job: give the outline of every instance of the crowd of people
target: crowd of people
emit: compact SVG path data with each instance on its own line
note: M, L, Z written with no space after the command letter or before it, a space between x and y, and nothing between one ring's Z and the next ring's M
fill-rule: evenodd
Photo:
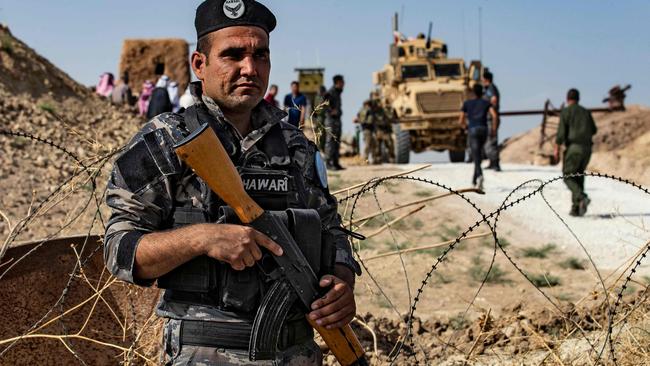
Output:
M144 81L138 96L134 96L129 84L129 77L128 73L124 73L116 83L113 73L105 72L100 76L100 80L95 88L95 93L108 99L111 104L119 106L136 106L139 114L147 119L150 119L162 113L169 112L178 112L182 108L186 108L193 104L193 99L189 93L189 88L181 95L179 89L179 82L172 80L166 75L161 75L158 79L155 84L149 80Z
M336 74L333 78L333 86L328 90L322 85L311 106L308 99L300 90L300 85L298 81L292 81L290 85L290 93L286 94L281 106L277 99L279 90L278 85L272 84L263 100L277 108L283 109L287 114L285 121L290 124L302 129L309 109L313 109L327 101L324 108L317 109L314 114L314 126L320 133L319 147L326 157L326 166L332 170L346 169L340 165L339 153L342 125L341 119L342 113L342 106L341 96L345 83L343 76ZM122 105L135 106L140 116L149 120L160 114L168 112L176 113L190 106L195 102L190 93L189 85L181 96L179 92L179 83L162 74L154 85L153 81L147 80L143 83L139 94L134 95L129 85L129 78L128 73L123 74L116 83L113 73L106 72L101 75L98 83L95 88L95 92L109 101L113 105Z
M270 86L264 100L275 108L281 108L287 113L286 122L300 129L304 127L307 112L326 102L324 108L318 108L313 112L314 126L320 136L319 147L324 154L327 168L333 170L346 169L340 165L339 156L342 122L342 105L341 96L346 82L341 75L336 75L329 90L322 85L311 106L309 100L300 90L300 83L294 80L290 85L290 92L285 95L282 105L277 100L279 89L275 84ZM472 89L472 97L463 103L459 120L460 126L467 131L467 162L474 165L472 183L476 188L483 189L484 179L482 164L484 160L490 161L486 169L501 171L498 140L500 100L500 93L493 81L493 74L486 69L481 83L475 84ZM149 120L165 112L179 112L195 103L188 87L183 95L179 94L179 83L162 74L155 84L148 80L144 82L138 97L134 96L129 85L128 73L123 74L116 82L113 74L106 72L101 75L94 92L106 98L114 105L135 105L139 114ZM560 159L560 146L566 144L566 150L563 163L563 173L567 175L584 172L590 156L592 135L596 133L596 128L589 111L578 105L579 92L572 88L567 95L567 105L561 116L555 155L556 162ZM370 164L392 163L396 160L392 126L395 121L395 114L389 107L385 107L376 96L372 95L370 99L366 100L354 119L354 123L359 125L364 142L363 157ZM584 190L584 177L567 177L565 182L572 193L572 208L570 214L574 216L584 216L590 201ZM569 135L576 135L571 138L579 142L569 140Z

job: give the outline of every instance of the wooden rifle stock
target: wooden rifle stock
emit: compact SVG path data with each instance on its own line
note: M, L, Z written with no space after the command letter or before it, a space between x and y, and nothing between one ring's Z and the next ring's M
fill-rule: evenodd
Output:
M234 210L242 223L249 224L262 215L264 211L246 192L238 172L214 131L206 123L174 147L178 156L191 167L196 174L226 203ZM349 324L344 327L330 330L320 326L307 317L310 324L321 336L342 366L356 365L367 365L362 346Z

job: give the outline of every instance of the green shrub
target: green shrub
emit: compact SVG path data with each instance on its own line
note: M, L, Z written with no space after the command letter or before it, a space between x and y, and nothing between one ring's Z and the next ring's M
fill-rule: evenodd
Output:
M460 330L465 328L469 325L469 321L466 319L462 313L459 314L449 319L449 324L452 329L456 330Z
M560 263L559 264L561 268L566 269L581 270L585 270L586 266L585 261L579 259L574 257L571 257L566 260Z
M13 42L10 36L6 34L2 34L1 36L0 34L0 50L5 52L10 55L13 54L14 49Z
M538 258L542 259L547 257L549 253L556 249L556 246L553 244L547 244L540 248L534 248L530 247L528 248L524 248L522 252L524 257L531 258Z
M53 105L49 103L45 102L38 105L38 107L42 110L53 114L56 113L56 107Z
M427 197L431 195L431 193L430 191L422 190L418 190L416 191L415 191L414 195L418 197Z
M559 277L551 275L548 272L544 274L528 274L528 277L533 284L537 287L553 287L561 285L561 281Z
M487 284L488 283L498 284L503 283L510 282L506 277L506 272L502 270L498 264L494 264L488 274L489 266L481 260L480 256L477 256L472 259L472 265L469 269L469 273L471 278L476 281L481 282L485 280Z

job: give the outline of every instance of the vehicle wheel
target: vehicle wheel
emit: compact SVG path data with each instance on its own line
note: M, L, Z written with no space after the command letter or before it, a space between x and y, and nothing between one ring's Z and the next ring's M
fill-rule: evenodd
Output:
M400 164L408 164L409 160L411 147L410 140L410 132L400 130L399 124L394 124L393 129L395 137L394 139L395 143L395 163Z
M451 162L454 163L460 163L464 162L465 156L465 151L460 150L462 151L449 150L449 157Z

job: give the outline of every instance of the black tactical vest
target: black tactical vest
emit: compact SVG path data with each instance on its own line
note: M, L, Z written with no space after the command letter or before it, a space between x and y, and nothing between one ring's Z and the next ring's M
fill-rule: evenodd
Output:
M286 209L303 209L307 207L305 185L302 173L298 165L291 157L290 149L283 135L283 128L295 128L281 123L274 126L247 152L243 154L238 143L233 142L227 127L215 120L209 113L204 104L198 104L185 111L185 121L188 131L192 131L199 126L198 121L209 123L218 136L239 172L245 189L251 197L265 210L278 211L287 222L291 231L292 227L301 227L300 233L292 232L299 245L306 244L321 248L321 234L320 219L313 209L315 217L304 210L297 214L283 214ZM253 315L270 284L268 279L258 267L248 267L242 271L235 271L229 265L203 255L190 261L158 279L158 286L165 289L165 301L216 307L221 310L234 312L244 315ZM201 186L201 197L207 210L190 207L175 207L172 228L191 224L211 222L228 223L239 223L236 217L215 193L211 191L201 179L197 177L195 182ZM316 255L305 253L318 274L322 261L331 262L330 258L334 258L333 250L321 256L320 249ZM291 222L299 219L304 222Z

